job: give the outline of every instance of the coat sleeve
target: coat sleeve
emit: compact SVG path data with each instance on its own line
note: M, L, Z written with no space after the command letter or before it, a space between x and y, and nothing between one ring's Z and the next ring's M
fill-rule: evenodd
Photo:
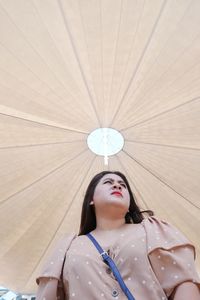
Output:
M195 257L195 248L187 238L177 229L168 223L157 219L155 217L151 217L144 221L144 226L146 231L147 241L147 247L148 257L152 268L158 280L166 295L169 297L175 288L182 283L188 281L193 282L200 287L200 280L196 270L194 261Z
M59 242L48 259L45 263L41 273L36 279L36 281L38 285L38 290L36 296L36 300L54 300L58 299L62 300L66 299L65 294L63 287L61 275L64 262L66 253L70 246L73 240L76 236L77 235L73 234L65 237Z

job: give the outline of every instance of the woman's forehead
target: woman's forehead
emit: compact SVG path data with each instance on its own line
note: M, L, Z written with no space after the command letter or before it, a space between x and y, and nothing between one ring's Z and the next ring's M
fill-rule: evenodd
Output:
M106 179L111 179L115 180L124 181L119 175L111 173L107 173L109 174L105 174L101 179L101 181L104 181Z

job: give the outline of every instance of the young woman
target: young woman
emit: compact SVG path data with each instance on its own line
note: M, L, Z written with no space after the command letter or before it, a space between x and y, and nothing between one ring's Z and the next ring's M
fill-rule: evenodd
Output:
M76 299L90 300L103 299L108 300L115 299L124 300L128 298L123 291L108 265L103 261L96 248L86 234L90 233L114 261L127 287L135 300L185 300L190 298L194 300L200 300L200 282L194 264L194 246L173 226L152 216L151 211L142 212L137 205L126 177L120 172L105 171L96 175L92 180L87 189L82 208L82 215L79 235L69 235L61 241L45 266L41 276L36 280L39 285L37 296L37 300L54 300L58 298L69 300ZM144 213L151 215L145 218Z

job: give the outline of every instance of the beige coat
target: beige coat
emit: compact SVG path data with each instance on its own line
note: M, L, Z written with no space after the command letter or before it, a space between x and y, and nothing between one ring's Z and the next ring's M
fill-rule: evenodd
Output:
M115 243L111 245L101 245L105 250L109 250L110 255L114 260L126 284L134 296L136 300L166 300L170 295L176 286L185 281L192 281L200 286L200 281L194 265L195 250L193 245L175 228L169 224L154 217L151 217L144 220L139 224L127 224L123 231L119 231ZM109 300L113 299L123 300L127 299L107 266L101 259L96 249L89 239L85 236L70 235L64 238L57 246L54 252L45 265L40 277L36 280L39 285L37 296L37 300L55 300L56 297L69 300L76 299L92 300L99 299ZM63 269L63 278L61 279L62 267Z

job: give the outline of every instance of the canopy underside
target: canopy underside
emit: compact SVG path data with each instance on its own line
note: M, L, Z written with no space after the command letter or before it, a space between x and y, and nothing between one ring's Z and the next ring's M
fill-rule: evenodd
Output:
M36 288L35 279L54 244L65 234L79 229L81 206L86 188L91 179L96 173L106 169L122 171L128 178L138 203L142 209L152 209L157 216L170 222L179 228L192 242L196 247L198 269L200 270L200 240L198 232L200 225L200 184L200 6L200 0L155 0L149 1L113 0L0 0L0 170L1 179L0 188L0 267L0 284L20 292L35 292ZM109 165L105 167L103 158L94 154L88 149L86 141L89 133L100 127L110 127L120 131L125 140L124 148L117 154L109 158Z

